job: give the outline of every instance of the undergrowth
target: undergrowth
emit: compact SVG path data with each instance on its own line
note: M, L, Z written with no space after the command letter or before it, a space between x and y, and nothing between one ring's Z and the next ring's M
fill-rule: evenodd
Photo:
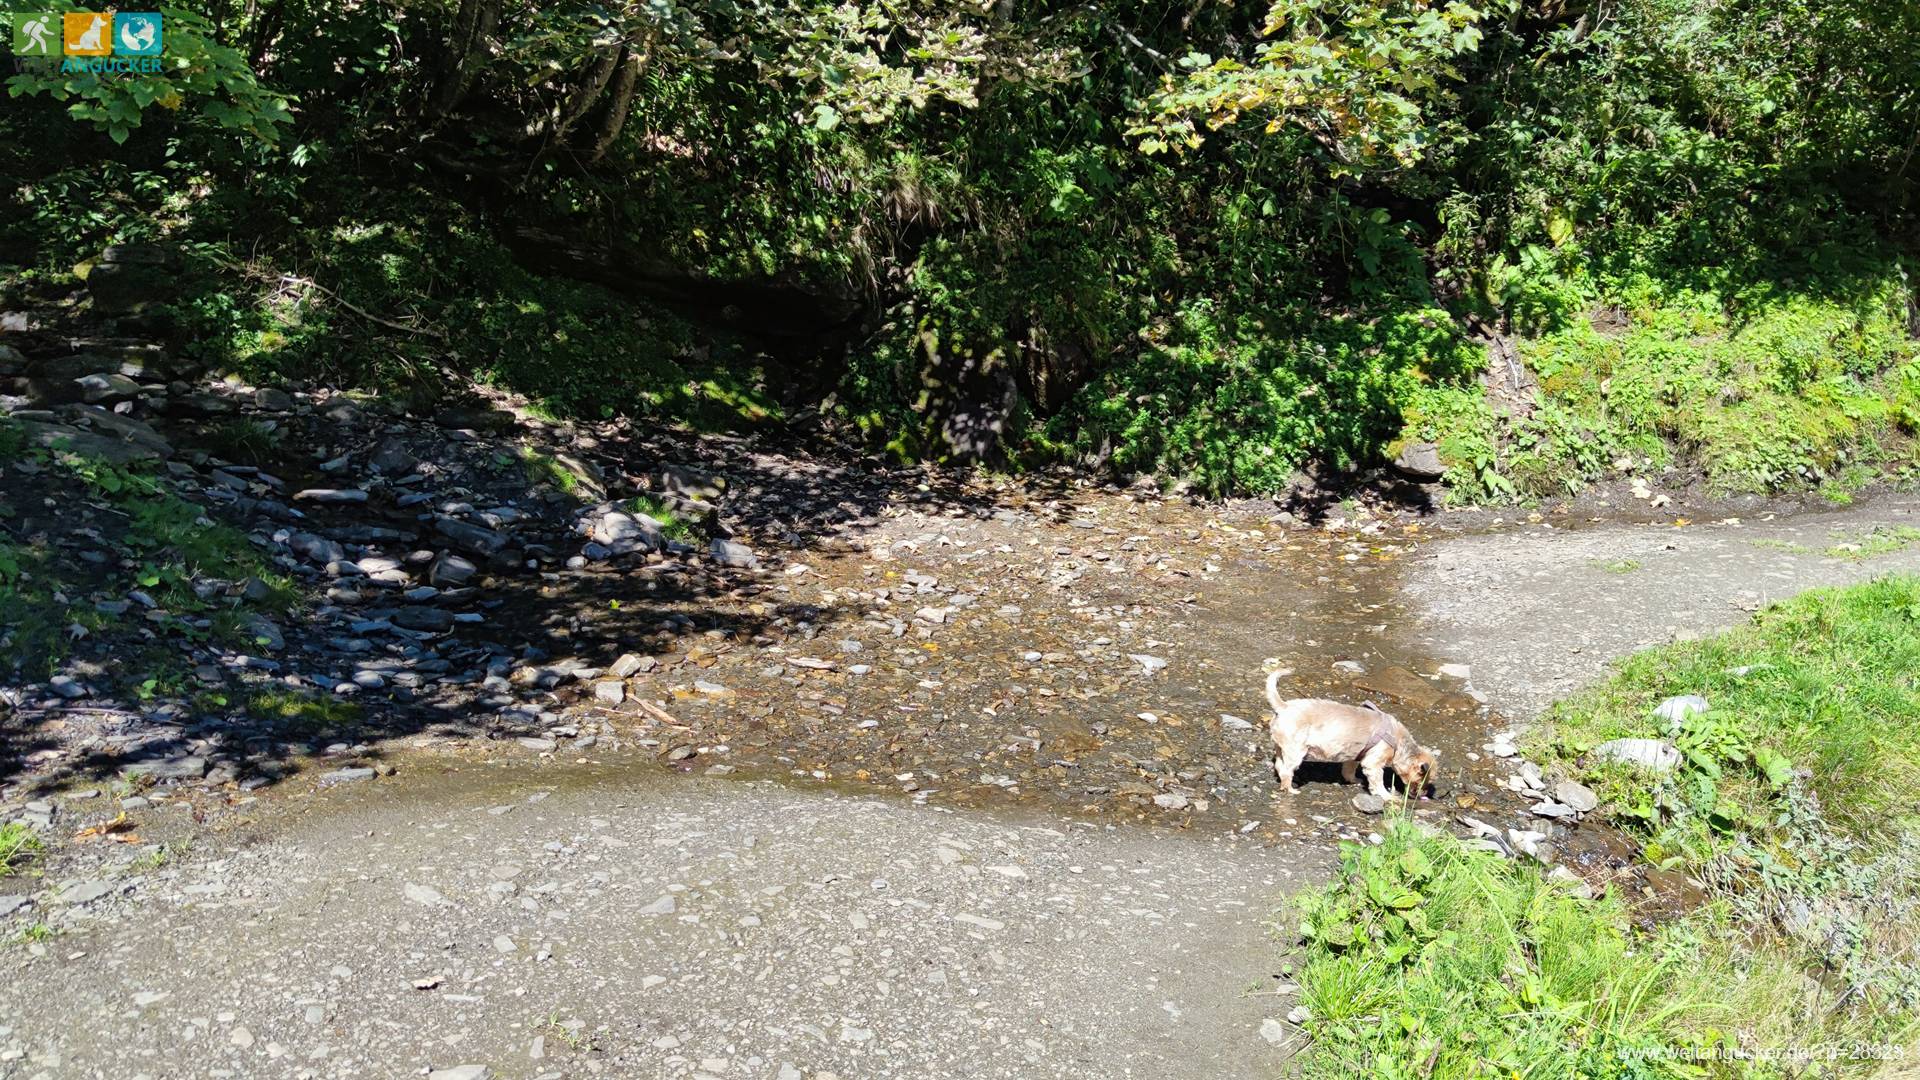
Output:
M1896 576L1849 588L1816 590L1764 609L1749 624L1714 638L1650 650L1625 660L1611 678L1553 707L1531 744L1537 756L1581 778L1599 791L1608 815L1640 838L1648 862L1689 873L1708 883L1751 932L1781 935L1810 971L1822 973L1833 1008L1844 1021L1911 1038L1920 1003L1920 963L1912 957L1914 920L1920 916L1920 821L1912 810L1920 794L1920 580ZM1594 747L1620 737L1665 739L1682 754L1678 768L1658 776L1600 758ZM1662 720L1653 709L1668 696L1702 695L1710 710Z

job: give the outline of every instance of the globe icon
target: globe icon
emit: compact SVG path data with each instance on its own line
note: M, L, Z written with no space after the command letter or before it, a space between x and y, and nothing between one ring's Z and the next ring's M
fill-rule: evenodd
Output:
M155 52L159 33L155 18L147 15L123 15L118 21L118 39L119 51L125 54L144 55Z

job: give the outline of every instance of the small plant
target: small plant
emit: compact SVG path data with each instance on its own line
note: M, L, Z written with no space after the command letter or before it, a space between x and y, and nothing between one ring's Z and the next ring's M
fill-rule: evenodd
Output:
M45 922L36 922L26 926L13 936L12 942L16 944L26 944L43 943L53 939L60 933Z
M584 1034L585 1023L576 1019L563 1021L557 1009L533 1025L535 1030L552 1036L572 1050L592 1049L593 1045L592 1039Z
M260 466L270 463L276 456L283 440L283 433L278 429L252 419L234 419L220 422L209 427L202 433L201 440L206 447L215 454L237 464Z
M1629 574L1642 568L1642 563L1637 560L1628 558L1613 560L1597 560L1591 565L1604 572L1619 575Z
M28 825L22 822L11 822L0 826L0 878L30 866L44 852L44 843L35 831Z
M362 715L358 705L329 695L313 695L282 688L270 688L255 692L246 700L245 711L257 720L270 721L289 731L311 734L340 730L356 724Z
M702 538L699 530L678 515L672 505L657 497L643 494L630 500L627 505L631 511L651 518L660 523L662 533L669 539L686 543L697 543Z

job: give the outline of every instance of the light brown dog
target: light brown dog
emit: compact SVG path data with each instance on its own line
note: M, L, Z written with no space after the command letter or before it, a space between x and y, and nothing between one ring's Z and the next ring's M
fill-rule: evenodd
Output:
M1423 796L1437 769L1437 753L1420 748L1404 725L1393 716L1373 706L1360 707L1323 699L1281 699L1277 682L1287 672L1275 669L1275 662L1269 660L1266 693L1274 714L1269 728L1276 750L1274 768L1282 789L1294 794L1293 776L1303 761L1341 762L1343 778L1351 784L1364 771L1371 794L1385 798L1384 770L1391 767L1411 794Z

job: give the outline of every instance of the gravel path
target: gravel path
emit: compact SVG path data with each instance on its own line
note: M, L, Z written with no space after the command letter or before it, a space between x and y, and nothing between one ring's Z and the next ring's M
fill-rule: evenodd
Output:
M1509 717L1530 721L1557 698L1603 675L1609 662L1639 649L1729 628L1765 604L1815 587L1853 583L1894 572L1920 572L1920 543L1875 556L1845 549L1879 530L1920 529L1920 495L1886 495L1850 508L1795 516L1689 524L1608 524L1579 529L1534 526L1453 539L1428 547L1405 582L1405 598L1426 631L1425 643L1434 656L1472 664L1475 684Z
M1321 861L1161 831L946 811L890 799L704 779L488 768L423 785L325 790L258 827L265 840L123 880L86 906L86 929L0 956L0 1075L27 1077L387 1077L484 1064L494 1077L1247 1077L1277 1074L1285 1053L1261 1035L1292 1001L1274 994L1278 954L1264 926L1276 897L1325 872Z

